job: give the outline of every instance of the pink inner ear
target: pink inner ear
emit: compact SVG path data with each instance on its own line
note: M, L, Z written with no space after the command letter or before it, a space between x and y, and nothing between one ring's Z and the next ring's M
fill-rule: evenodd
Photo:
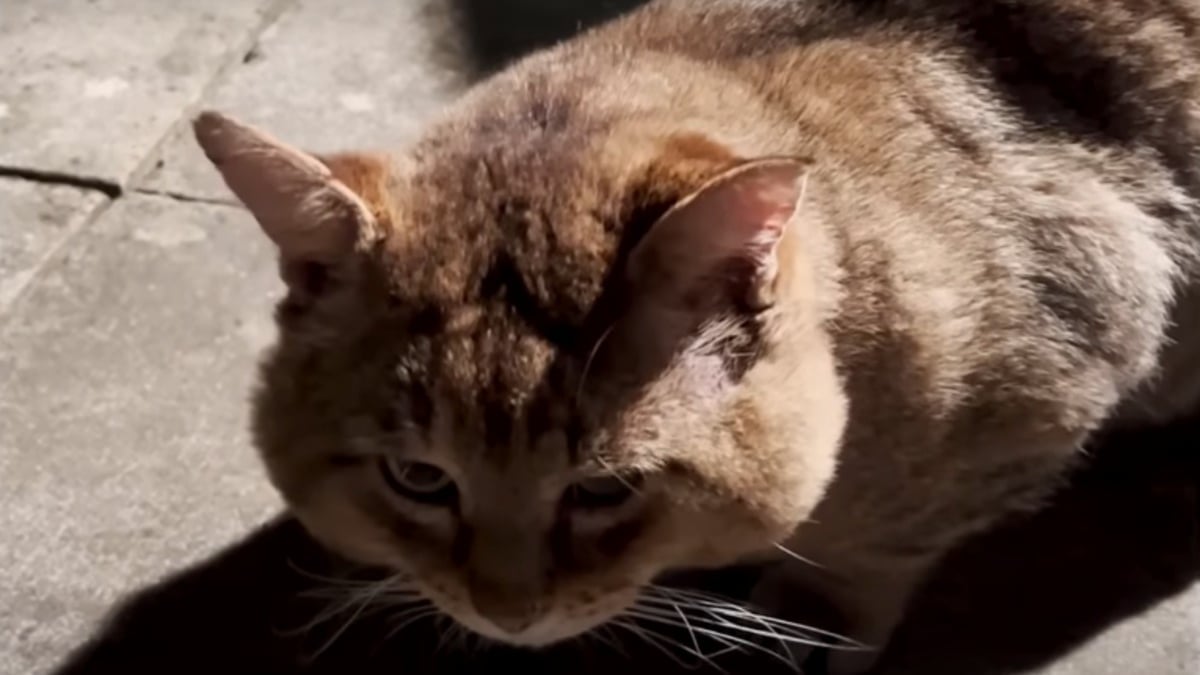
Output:
M777 247L802 198L807 164L799 160L772 159L747 163L719 176L679 203L659 220L631 254L629 265L630 278L639 283L668 283L677 291L719 269L726 261L740 259L750 262L759 276L768 277L774 274Z

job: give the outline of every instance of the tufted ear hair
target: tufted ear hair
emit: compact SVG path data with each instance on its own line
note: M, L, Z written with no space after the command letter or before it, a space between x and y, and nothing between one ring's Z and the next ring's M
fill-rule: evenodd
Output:
M725 289L706 288L705 292L731 292L752 307L765 303L777 275L779 245L802 200L809 166L808 161L789 158L767 158L741 163L709 180L666 212L631 251L626 272L634 287L682 305L692 304L688 297L696 294L703 281L727 285Z

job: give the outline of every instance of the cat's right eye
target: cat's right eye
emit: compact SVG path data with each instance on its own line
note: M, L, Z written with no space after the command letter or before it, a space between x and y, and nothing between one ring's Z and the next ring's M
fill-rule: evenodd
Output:
M446 471L432 464L424 462L402 460L390 457L382 461L381 469L388 484L394 492L410 500L422 503L436 505L448 505L457 498L457 489L453 480Z

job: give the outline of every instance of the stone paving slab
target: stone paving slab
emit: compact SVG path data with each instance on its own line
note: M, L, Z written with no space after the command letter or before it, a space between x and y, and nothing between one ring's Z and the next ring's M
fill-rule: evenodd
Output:
M25 181L0 179L0 322L6 310L32 279L44 260L54 252L107 198L100 192L55 185L46 185Z
M5 0L0 4L0 166L86 176L122 184L175 123L184 108L199 98L219 67L252 39L255 30L283 0L205 0L201 2L164 2L160 0L95 0L87 1Z
M1148 612L1116 624L1067 657L1033 675L1200 675L1200 583L1187 591L1156 606Z
M466 58L451 27L451 4L443 0L411 0L389 3L385 13L375 2L330 2L326 0L301 0L262 36L247 62L239 66L203 103L265 129L289 142L316 152L360 148L394 148L415 137L427 120L463 89L467 76ZM188 130L182 129L167 144L160 160L139 188L211 199L228 199L228 191L200 153Z
M73 244L68 255L45 273L0 338L0 553L0 674L27 675L49 667L83 639L90 625L122 595L238 537L278 509L278 503L249 446L246 402L258 353L273 337L270 308L280 289L273 257L249 216L241 210L144 197L122 199Z

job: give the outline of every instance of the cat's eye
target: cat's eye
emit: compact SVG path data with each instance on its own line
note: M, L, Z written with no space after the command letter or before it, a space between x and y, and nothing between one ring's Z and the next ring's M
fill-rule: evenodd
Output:
M642 482L641 474L630 473L625 475L613 474L598 475L586 478L573 483L564 496L569 507L584 509L599 509L616 507L625 503L637 494Z
M416 461L410 461L388 458L381 463L384 476L393 491L411 500L431 504L449 504L458 494L454 481L446 471L432 464Z

